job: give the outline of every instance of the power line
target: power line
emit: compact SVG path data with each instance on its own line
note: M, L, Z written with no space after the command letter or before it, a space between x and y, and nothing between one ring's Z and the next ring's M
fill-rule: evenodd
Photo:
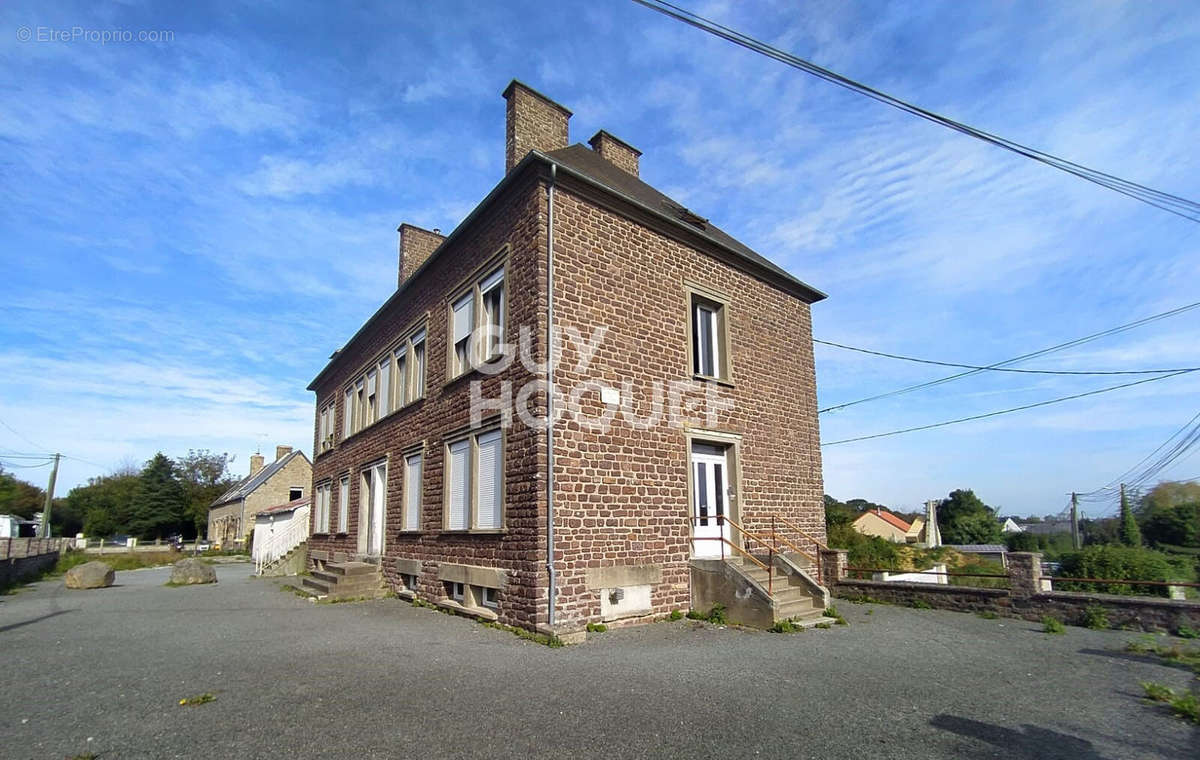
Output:
M992 364L982 369L974 369L933 380L820 409L817 413L822 413L839 410L867 402L900 395L949 382L988 370L994 369L1087 343L1100 338L1116 334L1156 321L1180 314L1200 306L1200 302L1195 302L1080 338Z
M1165 374L1165 373L1200 370L1200 367L1185 367L1139 370L1072 371L1064 370L1028 369L1008 368L957 363L925 359L867 349L814 338L814 343L881 357L930 365L988 371L1030 374L1092 376L1131 375Z
M1200 203L1105 173L979 129L938 114L873 88L774 47L766 43L662 0L634 0L634 2L757 53L915 116L1041 163L1186 219L1200 222Z
M14 434L28 443L36 449L45 451L45 447L39 445L10 426L4 420L0 419L0 425L2 425Z
M10 462L0 462L0 464L4 464L6 467L10 467L24 469L30 469L48 466L53 463L53 459L37 464L18 464Z
M1034 403L997 411L920 426L823 443L822 446L830 446L873 439L936 428L993 417L1104 393L1111 391L1166 379L1189 373L1193 370L1186 370L1171 374L1163 375L1054 399Z
M1178 436L1185 431L1200 419L1200 411L1165 440L1155 449L1134 465L1103 486L1092 491L1078 494L1082 497L1089 497L1108 490L1127 479L1139 467L1148 461Z

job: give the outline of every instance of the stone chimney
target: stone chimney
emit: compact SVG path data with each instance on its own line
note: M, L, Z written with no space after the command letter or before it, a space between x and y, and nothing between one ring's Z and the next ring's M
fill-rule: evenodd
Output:
M291 446L277 445L276 450L276 461L278 461L293 451L293 447Z
M430 231L404 222L398 229L399 240L398 288L417 270L441 244L446 239L437 229Z
M506 174L510 171L532 150L546 152L568 147L568 122L572 112L529 87L514 79L502 93L507 102L506 113Z
M639 158L642 152L604 130L600 130L588 141L594 151L601 157L635 177L639 177Z
M265 459L260 453L256 453L250 456L250 475L253 475L263 468Z

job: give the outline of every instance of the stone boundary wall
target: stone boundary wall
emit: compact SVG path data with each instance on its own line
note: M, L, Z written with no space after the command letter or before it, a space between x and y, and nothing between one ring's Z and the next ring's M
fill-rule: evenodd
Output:
M822 556L826 584L836 597L849 600L865 597L883 602L910 606L914 605L963 612L987 612L1034 621L1050 615L1067 624L1081 624L1088 607L1104 608L1109 624L1114 627L1136 627L1146 631L1178 631L1181 625L1200 630L1200 602L1152 597L1127 596L1085 592L1043 591L1040 553L1009 553L1009 569L1010 589L997 589L947 585L848 579L846 573L845 551L828 549Z
M70 539L60 538L39 539L35 538L0 538L0 587L19 582L55 565L62 547L69 544Z

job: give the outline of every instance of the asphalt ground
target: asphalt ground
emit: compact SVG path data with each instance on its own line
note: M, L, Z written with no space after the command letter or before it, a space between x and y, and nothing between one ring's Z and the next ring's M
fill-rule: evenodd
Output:
M218 565L218 585L166 588L167 568L119 572L114 588L69 592L55 579L0 599L0 758L69 758L91 752L102 758L493 758L497 757L614 758L1070 758L1074 760L1200 757L1200 730L1141 700L1141 680L1188 689L1194 675L1121 650L1139 634L1068 628L1065 635L1046 635L1033 623L946 612L838 602L850 625L786 635L678 621L592 634L585 644L555 650L457 617L394 600L319 605L280 590L276 581L250 578L250 564ZM206 704L180 707L178 700L209 692L217 698Z

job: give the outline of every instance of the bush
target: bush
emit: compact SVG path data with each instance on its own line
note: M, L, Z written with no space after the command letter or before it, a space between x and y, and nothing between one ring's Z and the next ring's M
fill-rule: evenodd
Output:
M1105 608L1098 605L1090 605L1085 610L1082 617L1081 625L1092 630L1107 630L1110 626Z
M795 625L789 620L776 621L773 626L767 630L777 633L794 633L802 630L803 629Z
M1042 618L1043 628L1043 632L1050 634L1061 634L1065 633L1065 625L1052 616L1045 616Z
M669 615L669 620L673 621L677 621L683 618L684 614L680 610L676 609L671 611Z
M1063 555L1060 571L1061 576L1121 580L1168 581L1188 581L1193 577L1192 569L1163 553L1138 547L1129 547L1113 545L1094 545L1077 552L1071 552ZM1095 583L1055 582L1055 590L1064 590L1129 595L1147 595L1168 596L1168 589L1164 586L1137 586L1119 583Z
M1179 625L1175 633L1179 638L1192 639L1200 638L1200 632L1186 625Z
M712 607L707 616L707 619L710 623L723 625L728 623L726 612L726 607L720 603L715 603Z

